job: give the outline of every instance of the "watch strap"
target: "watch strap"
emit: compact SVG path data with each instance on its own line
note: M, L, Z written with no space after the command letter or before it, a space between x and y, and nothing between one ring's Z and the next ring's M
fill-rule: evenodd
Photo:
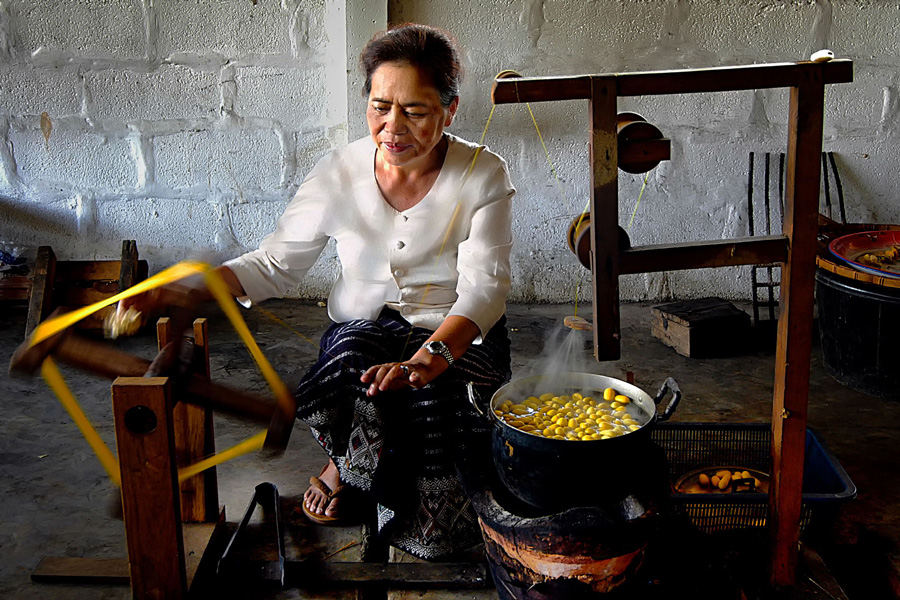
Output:
M434 340L422 345L431 355L438 355L444 358L448 363L448 365L452 365L454 361L454 357L445 343L441 341Z

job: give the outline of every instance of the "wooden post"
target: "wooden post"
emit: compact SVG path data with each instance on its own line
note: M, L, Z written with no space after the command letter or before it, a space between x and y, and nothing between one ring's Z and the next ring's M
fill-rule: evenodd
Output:
M619 275L618 185L617 111L617 85L615 76L591 77L590 119L591 137L590 141L591 189L590 205L592 238L591 268L593 275L593 300L594 350L597 361L614 360L620 358L620 333L618 279Z
M207 523L218 521L220 510L217 488L217 472L215 466L199 474L202 479L201 491L196 498L196 503L202 505L204 513L202 521ZM213 411L208 408L193 406L197 410L192 417L192 427L202 442L196 445L202 454L196 459L212 456L215 452L215 444ZM209 382L211 375L209 360L210 349L207 318L198 318L193 323L195 355L195 369Z
M772 550L770 578L773 587L793 586L796 582L807 415L812 327L820 170L823 128L824 94L823 70L810 64L799 73L796 86L791 88L785 207L783 231L788 238L788 255L782 266L779 316L772 418L771 476L768 519Z
M135 240L123 240L118 283L118 294L135 285L138 281L138 252Z
M214 450L213 413L207 408L180 402L173 407L173 423L177 463L179 467L187 466L213 454ZM183 522L217 522L219 509L218 503L216 469L212 468L185 480L181 484L181 517ZM194 365L195 371L209 381L209 352L207 323L206 319L197 319L194 323ZM158 348L160 352L172 340L171 321L167 318L160 318L157 323Z
M112 393L118 455L122 481L122 501L133 597L137 600L162 598L178 600L186 596L187 586L177 473L171 412L172 403L168 378L120 377L113 382Z
M25 335L27 339L37 326L50 312L53 306L53 292L56 273L56 264L57 260L51 246L40 246L37 253L29 303Z

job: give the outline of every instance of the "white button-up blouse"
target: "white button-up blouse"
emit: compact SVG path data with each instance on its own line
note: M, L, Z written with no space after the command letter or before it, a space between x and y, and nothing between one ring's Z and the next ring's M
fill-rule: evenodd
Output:
M275 231L263 239L258 249L225 263L236 275L251 303L282 295L298 285L330 238L335 238L341 269L328 300L329 317L335 322L376 318L385 305L397 309L411 324L435 330L449 314L470 318L484 335L503 315L510 283L511 202L514 192L505 161L494 153L446 133L450 144L441 171L431 190L416 206L399 213L383 199L374 175L376 145L369 137L361 139L325 156L309 173L277 224Z

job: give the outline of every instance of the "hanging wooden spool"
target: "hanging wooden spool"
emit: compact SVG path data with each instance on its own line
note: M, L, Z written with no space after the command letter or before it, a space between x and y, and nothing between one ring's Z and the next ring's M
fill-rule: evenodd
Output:
M591 220L590 213L584 213L572 221L568 229L567 240L570 249L577 257L580 263L586 268L591 269L590 259L591 247ZM626 231L619 225L618 230L619 237L618 244L620 251L630 248L630 239Z
M662 161L670 159L670 141L662 136L662 132L639 114L630 112L624 112L617 115L618 167L624 171L633 174L644 173L654 168Z

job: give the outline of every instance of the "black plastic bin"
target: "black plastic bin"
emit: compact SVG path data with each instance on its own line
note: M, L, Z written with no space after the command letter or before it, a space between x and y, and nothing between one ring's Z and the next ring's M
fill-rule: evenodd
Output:
M900 400L900 344L897 339L900 332L900 289L853 280L819 268L816 274L816 297L824 368L831 376L841 383L859 392L887 399Z
M658 424L652 435L653 440L666 452L670 477L673 483L683 475L694 470L730 465L770 472L771 425L767 423L688 423L666 422ZM802 492L801 529L809 531L825 531L833 522L842 504L856 497L857 488L841 465L813 429L807 429ZM695 494L673 493L672 499L676 507L686 515L694 526L707 533L765 526L768 508L768 494L753 492L728 494Z

